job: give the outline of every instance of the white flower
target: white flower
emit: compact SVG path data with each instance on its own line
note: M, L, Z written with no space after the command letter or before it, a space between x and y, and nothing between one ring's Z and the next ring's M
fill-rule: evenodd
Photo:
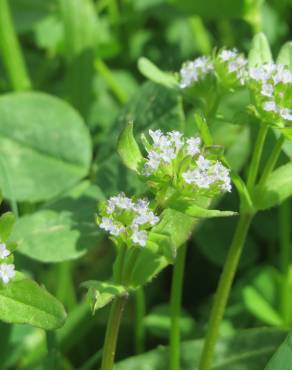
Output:
M149 134L153 141L154 145L155 145L159 146L161 139L162 135L163 137L163 132L162 134L161 130L153 130L149 129Z
M197 155L200 151L201 139L198 137L187 138L187 153L192 156Z
M205 56L195 59L194 61L185 63L182 67L180 71L181 79L180 86L182 89L187 87L205 77L208 73L213 72L214 68L213 64L210 57Z
M263 108L265 111L270 112L271 112L271 111L276 113L278 112L278 108L275 102L276 101L268 101L264 103Z
M122 193L120 194L112 197L108 200L107 205L107 212L109 213L113 213L117 207L121 209L131 209L133 206L132 200L130 198L126 197L124 193Z
M225 62L226 61L230 61L228 60L232 59L237 56L237 52L236 49L231 50L227 50L226 49L222 50L219 54L219 58L223 61Z
M5 244L4 243L0 243L0 259L3 259L9 256L10 255L10 251L7 249Z
M134 244L137 244L143 247L146 245L148 238L147 232L144 230L140 230L140 232L137 228L133 227L133 233L131 238Z
M173 142L177 151L181 149L181 148L184 144L184 143L182 139L183 134L178 131L172 131L168 133L169 136L171 141Z
M270 97L274 96L273 95L274 90L273 85L266 83L265 82L262 86L261 94L264 96Z
M197 166L202 170L206 170L208 169L210 165L210 161L206 159L201 155L200 155L196 162Z
M111 235L117 236L125 230L125 229L123 226L123 225L115 223L114 220L108 217L102 217L101 223L99 225L100 228L106 230L104 231L108 231Z
M0 278L4 284L7 284L15 275L15 268L14 264L0 264Z
M287 108L281 108L279 113L281 117L285 120L290 121L292 121L292 110Z
M200 188L209 188L210 184L212 184L214 180L212 176L211 176L207 173L197 168L198 169L187 171L181 175L184 179L186 183L190 184L194 184L198 186Z

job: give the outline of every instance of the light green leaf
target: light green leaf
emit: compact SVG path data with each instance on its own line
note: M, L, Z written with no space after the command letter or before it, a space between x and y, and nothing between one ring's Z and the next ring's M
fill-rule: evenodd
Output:
M264 368L268 360L285 336L285 332L280 330L263 328L264 329L255 329L240 331L234 336L221 337L216 347L213 366L210 370L259 370ZM163 370L168 369L169 353L168 348L159 346L159 348L140 355L129 358L120 362L115 366L115 370ZM198 368L199 361L203 344L203 340L186 341L181 344L181 358L182 370L194 370Z
M248 286L243 289L243 296L244 302L249 311L265 323L274 326L283 326L283 322L279 314L270 304L253 286Z
M0 290L0 320L10 323L17 323L28 324L48 330L56 329L60 327L65 323L66 315L64 308L60 302L43 288L42 288L33 281L25 278L17 273L17 277L11 281L6 285L1 285Z
M123 130L120 135L118 141L117 150L124 164L129 168L137 172L139 164L143 158L138 145L134 137L133 132L133 124L131 121Z
M207 208L203 208L194 204L190 204L189 202L179 201L178 201L173 204L172 203L172 208L184 213L188 216L190 216L196 218L208 218L223 217L227 217L234 216L238 214L237 212L229 211L212 210Z
M152 81L170 88L174 88L178 87L178 82L176 78L170 74L167 73L162 71L148 59L144 57L140 57L138 61L138 68L141 73L147 78Z
M7 212L0 216L0 241L5 243L8 239L10 235L15 221L15 217L13 213L11 212Z
M26 255L34 259L44 262L59 262L77 258L85 254L89 248L96 247L100 238L100 232L95 223L94 215L96 211L96 202L103 199L103 195L98 187L92 185L88 182L83 182L59 199L48 204L38 211L32 214L25 215L17 220L10 239L18 244L18 252Z
M280 50L279 54L277 58L277 63L281 64L286 65L292 70L292 41L285 43Z
M272 358L265 369L266 370L289 370L291 369L292 359L292 333L290 333L283 343L281 345Z
M259 33L254 36L254 37L252 41L251 48L249 52L248 59L249 68L259 66L266 63L271 63L274 61L273 60L270 48L269 43L264 33Z
M125 287L109 282L103 282L90 280L83 282L81 286L88 288L88 295L93 311L94 312L99 309L103 307L112 301L115 297L127 294Z
M280 167L271 173L264 186L259 187L259 186L256 187L254 197L254 201L256 208L261 210L270 208L280 204L286 199L292 195L292 162L287 164Z
M69 105L58 98L42 93L16 93L0 96L0 155L2 159L0 169L0 185L6 198L10 198L12 194L17 201L38 201L50 199L70 188L88 173L91 157L91 145L89 133L80 116ZM9 178L9 182L6 178L5 172Z

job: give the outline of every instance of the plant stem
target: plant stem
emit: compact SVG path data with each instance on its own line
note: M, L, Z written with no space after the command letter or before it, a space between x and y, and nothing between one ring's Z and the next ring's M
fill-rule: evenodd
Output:
M262 124L259 130L254 149L253 157L252 157L248 175L247 183L247 187L250 193L251 193L257 178L258 170L262 153L266 136L268 131L268 126L264 124Z
M193 37L194 37L197 44L199 50L201 54L210 54L212 50L212 46L209 35L208 31L205 26L201 17L197 16L194 16L190 18L190 25L193 32Z
M145 331L144 324L143 320L145 316L145 296L144 292L143 287L140 287L135 293L135 304L136 308L135 327L135 350L136 354L142 353L144 352L145 344Z
M45 369L48 370L56 370L59 368L58 365L58 345L56 335L57 334L53 331L46 331L47 351L47 357L45 361Z
M171 298L170 303L171 307L171 322L170 343L170 347L169 351L170 355L170 370L180 370L180 322L181 304L184 272L186 252L187 247L184 243L178 250L173 272L171 292Z
M284 142L285 138L282 134L278 139L268 160L265 166L261 177L259 182L259 186L263 186L265 183L271 172L273 171L274 167L276 164L282 149L282 146Z
M281 293L281 309L283 321L288 328L290 324L290 318L291 315L290 310L290 295L291 295L289 283L289 271L291 259L291 255L290 234L291 230L290 203L289 199L281 204L279 208L279 212L280 246L280 260L281 270L283 278Z
M15 91L28 90L31 88L31 84L17 37L14 27L12 18L7 0L0 0L0 49L2 56L4 65L6 69L12 86Z
M227 258L220 279L212 309L208 326L208 329L199 366L199 370L211 370L212 361L216 343L219 333L220 325L222 320L236 270L238 265L249 227L253 215L248 213L242 213L240 216Z
M111 306L110 314L108 320L105 339L103 350L101 370L112 370L113 368L116 349L117 340L121 319L127 297L126 296L122 296L114 299Z

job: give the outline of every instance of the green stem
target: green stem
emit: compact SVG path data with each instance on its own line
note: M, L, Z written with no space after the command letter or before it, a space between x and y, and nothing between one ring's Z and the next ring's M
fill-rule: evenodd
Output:
M117 339L121 321L122 314L123 312L127 297L126 296L122 296L114 299L113 303L112 303L109 317L107 327L104 345L103 350L101 370L112 370L113 368L116 349Z
M254 149L253 157L252 157L248 175L247 183L247 187L250 193L251 193L257 178L258 170L262 153L266 136L268 131L268 126L264 124L262 124L258 133Z
M170 370L180 370L180 324L181 304L183 284L184 271L186 252L187 247L185 243L178 250L173 272L171 292L171 299L170 303L171 307L171 321L170 344L170 352L169 350L170 358Z
M56 370L59 368L58 365L58 345L56 335L57 334L53 331L46 331L47 351L47 356L45 364L45 369L48 370Z
M281 290L281 309L283 321L288 328L290 324L290 318L291 314L290 309L290 297L291 295L289 283L289 271L291 259L290 230L291 225L290 206L290 201L288 200L280 205L279 210L279 218L280 240L280 262L283 279Z
M199 370L210 370L211 368L216 342L219 335L219 329L222 320L232 284L242 251L251 220L252 220L253 214L244 214L243 212L240 216L230 249L220 279L212 309L208 326L208 329L200 362L199 366Z
M265 183L267 179L273 170L277 162L282 149L282 146L284 142L285 138L282 134L278 139L268 160L265 166L261 177L259 181L259 186L263 186Z
M101 59L97 59L95 62L95 67L102 77L106 82L118 100L119 102L123 104L127 102L128 98L127 94L117 81L110 69L107 66Z
M135 293L135 304L136 308L135 327L135 350L136 354L143 353L145 348L145 329L143 320L144 320L146 310L145 307L145 296L144 292L143 287L140 287Z
M3 63L6 69L12 86L15 91L29 90L31 88L31 84L20 47L14 27L12 18L7 0L0 0L0 50L2 55Z

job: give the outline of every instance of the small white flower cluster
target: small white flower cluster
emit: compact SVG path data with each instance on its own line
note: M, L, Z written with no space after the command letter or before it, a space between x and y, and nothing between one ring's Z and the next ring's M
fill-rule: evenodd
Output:
M180 82L180 86L182 89L188 87L195 82L196 82L205 78L207 74L213 72L214 68L211 58L207 56L197 57L194 61L191 61L184 63L180 71L181 80Z
M143 175L147 177L154 176L158 178L166 174L173 177L178 177L180 174L176 172L180 165L177 161L184 164L186 157L188 161L187 170L180 175L184 184L196 186L196 190L205 189L211 189L212 184L221 191L231 191L231 182L228 169L222 165L219 161L209 160L204 157L201 148L201 139L198 137L185 138L179 131L173 131L163 134L160 129L155 131L149 130L149 134L153 140L153 144L148 150L148 154L143 171Z
M99 223L99 227L103 229L113 236L116 237L122 236L126 239L130 239L132 243L143 247L146 245L148 238L148 234L147 230L159 222L159 217L155 215L153 211L149 207L149 201L145 199L139 199L135 201L130 198L126 197L124 193L119 194L119 195L111 197L106 203L105 209L101 212L102 214L101 222Z
M4 284L7 284L15 275L15 268L14 264L10 264L2 263L0 265L0 278ZM4 243L0 243L0 260L4 260L6 258L11 254Z
M228 72L232 74L233 73L235 74L238 80L241 85L244 85L245 83L247 72L246 68L247 66L247 59L235 49L230 50L226 49L224 49L219 52L218 56L219 60L223 63L226 63Z
M200 155L196 162L197 167L195 169L189 170L183 173L182 176L187 184L197 185L196 186L201 189L209 189L212 184L219 184L221 191L231 191L231 182L229 172L229 170L225 167L218 161L213 163L207 159Z
M252 89L255 84L257 92L260 92L262 109L267 112L273 112L277 117L287 121L292 121L292 109L288 107L285 95L286 95L288 88L292 94L292 74L287 67L281 64L277 64L269 63L271 64L266 64L250 69L249 76Z
M204 56L198 58L193 61L188 62L184 63L180 71L180 88L184 89L190 86L194 83L205 78L209 74L216 75L216 63L210 58L212 57ZM230 50L226 49L222 49L218 54L218 61L222 64L226 65L228 74L234 74L237 79L241 85L244 85L247 72L246 68L247 64L247 59L242 55L235 49Z

